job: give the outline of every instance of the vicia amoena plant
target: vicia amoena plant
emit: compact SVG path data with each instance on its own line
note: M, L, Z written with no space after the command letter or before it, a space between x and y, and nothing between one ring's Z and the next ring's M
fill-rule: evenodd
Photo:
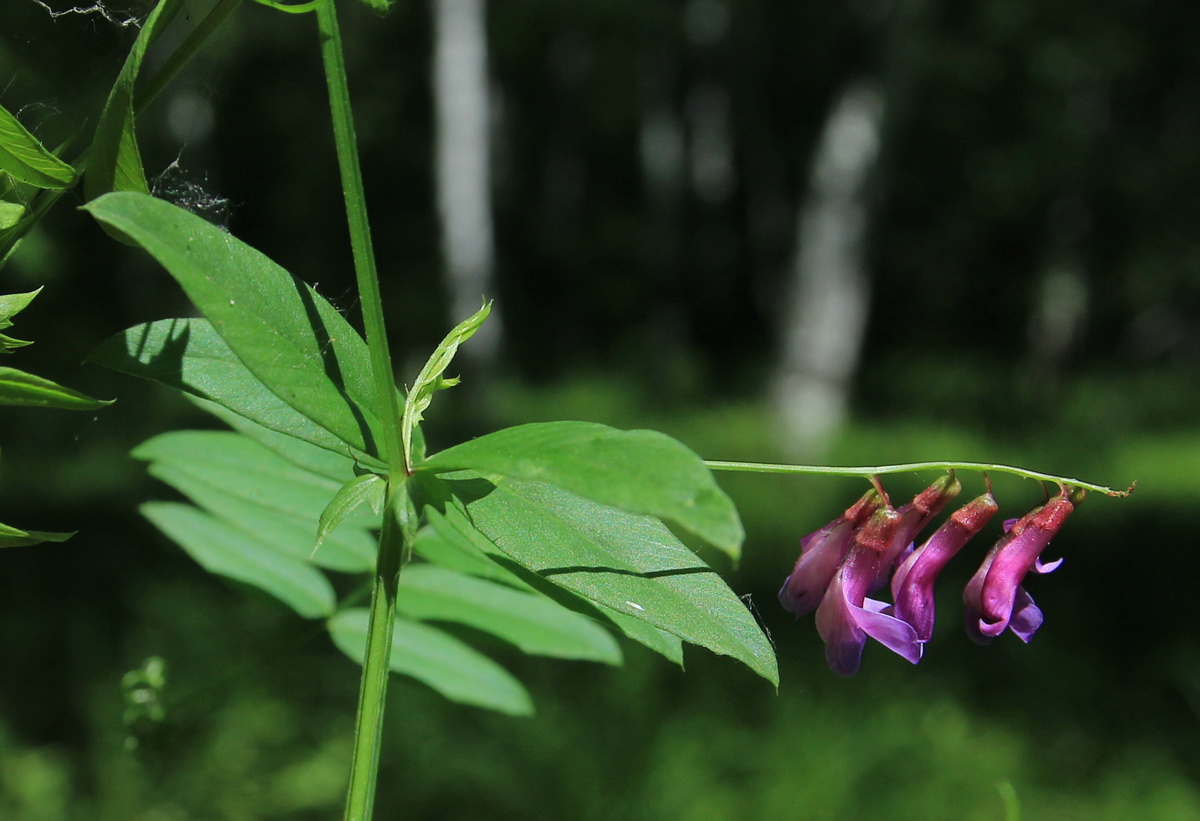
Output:
M801 540L801 555L780 594L783 605L798 616L813 612L832 668L843 675L856 672L868 636L915 663L932 635L934 578L998 509L990 492L957 511L919 547L917 536L960 491L956 471L1011 472L1056 483L1060 493L1009 526L964 593L968 634L983 643L1010 629L1027 642L1042 616L1021 584L1026 573L1053 570L1038 557L1087 489L1113 493L1096 485L997 465L951 463L837 469L707 461L665 434L573 421L519 425L429 453L421 429L438 391L454 387L453 357L489 317L489 303L454 327L407 385L395 380L359 166L342 45L334 0L259 4L314 18L324 67L362 314L362 332L311 286L207 220L149 194L134 133L135 119L241 1L219 0L146 81L139 83L144 55L181 6L180 0L159 0L147 17L104 106L90 143L69 163L45 148L6 111L1 121L0 257L6 258L46 210L82 177L83 209L114 238L150 254L189 296L200 317L163 319L132 327L98 347L91 361L178 389L230 427L224 431L176 431L152 438L133 451L152 473L192 502L148 502L141 512L209 571L263 589L307 619L322 619L334 643L363 666L345 818L364 819L371 815L388 673L410 675L455 701L517 715L531 713L530 696L512 674L435 623L455 623L496 636L529 654L620 664L620 635L681 663L684 642L732 657L777 686L778 673L772 645L737 595L683 540L739 558L744 533L734 505L715 480L713 470L850 474L868 476L875 487L838 518ZM945 475L907 504L894 508L878 477L886 472L937 470ZM24 389L90 408L99 403L29 377ZM358 575L362 584L339 597L329 573ZM28 294L0 301L0 322L15 312ZM145 689L162 678L157 667L131 685ZM891 584L892 604L869 598ZM366 0L383 11L392 0Z

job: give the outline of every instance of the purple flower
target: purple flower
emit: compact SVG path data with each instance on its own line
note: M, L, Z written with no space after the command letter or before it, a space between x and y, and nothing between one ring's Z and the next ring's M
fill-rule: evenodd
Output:
M937 576L949 561L970 539L976 535L998 510L998 506L989 491L958 510L921 546L909 554L893 576L891 586L894 602L893 615L913 626L920 642L927 642L931 637L934 623L935 607L933 585Z
M815 610L820 603L836 572L852 545L855 531L884 503L876 490L871 490L839 517L821 529L801 539L801 555L780 591L779 596L782 606L795 614L797 618Z
M951 471L913 498L911 502L898 509L899 518L891 542L884 550L878 571L869 592L885 587L894 567L899 566L911 552L913 541L920 532L947 504L961 492L961 485Z
M913 664L920 660L921 645L912 626L903 621L883 612L888 605L865 597L884 567L885 554L896 538L902 515L890 507L879 507L854 534L853 542L833 577L817 610L816 626L826 646L826 658L831 668L840 675L849 676L858 672L867 637L872 637Z
M1062 559L1046 564L1040 562L1040 555L1074 509L1075 503L1083 498L1081 489L1069 496L1065 488L1059 494L1014 523L991 550L964 590L965 624L969 637L978 644L988 644L1006 629L1011 629L1022 641L1027 642L1042 624L1043 614L1020 584L1028 572L1047 573L1058 567Z

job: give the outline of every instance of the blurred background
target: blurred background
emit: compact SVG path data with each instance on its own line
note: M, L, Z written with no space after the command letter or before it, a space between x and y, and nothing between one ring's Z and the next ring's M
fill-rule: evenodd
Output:
M872 645L854 680L829 672L811 617L795 623L774 601L803 535L828 522L866 488L862 481L722 474L749 532L741 566L718 566L756 606L779 648L780 692L728 660L690 651L686 673L630 644L623 669L529 659L498 645L488 651L530 685L539 713L517 720L454 705L404 678L392 686L378 816L441 819L1200 819L1200 658L1193 593L1200 398L1200 6L1192 2L690 0L686 2L401 0L388 16L339 0L369 199L398 365L408 380L449 325L494 296L497 322L463 351L463 386L439 397L428 435L434 447L507 424L567 417L663 430L712 459L868 464L933 459L995 460L1139 490L1129 501L1089 498L1049 550L1064 567L1029 584L1047 620L1029 647L1009 635L982 649L962 635L960 589L999 530L997 522L943 574L935 639L916 668ZM46 287L13 331L35 342L13 364L118 403L94 415L0 408L0 520L28 528L80 531L69 543L7 550L0 557L0 817L7 819L319 819L340 813L358 677L322 631L263 596L208 575L136 515L137 503L167 496L126 453L155 432L211 424L178 396L80 363L92 347L129 325L191 311L178 288L141 253L110 242L67 196L0 273L0 293ZM246 3L138 123L147 170L159 194L203 213L307 280L354 318L357 308L313 19ZM91 126L134 36L135 0L54 17L80 0L10 0L0 5L1 102L52 147ZM121 677L153 655L166 659L165 720L134 756L127 752ZM1019 516L1044 498L1036 483L997 476L995 490L1005 516ZM213 5L191 0L146 70ZM934 476L888 479L900 500ZM967 476L964 499L983 490Z

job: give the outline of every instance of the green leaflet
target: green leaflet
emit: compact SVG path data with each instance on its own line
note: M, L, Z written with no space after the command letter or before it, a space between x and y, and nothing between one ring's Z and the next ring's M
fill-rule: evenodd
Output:
M419 620L461 623L504 640L526 653L561 658L596 661L619 666L622 659L620 649L610 633L593 620L564 608L545 597L430 565L409 565L400 575L397 602L397 612Z
M184 475L282 514L303 519L312 526L306 543L297 547L305 556L311 550L319 515L340 488L339 482L302 469L259 444L237 433L224 431L175 431L156 436L138 446L131 454L134 458L150 461L156 475L170 473ZM345 525L362 528L377 527L378 518L359 508L346 519Z
M659 653L674 663L682 664L682 646L678 638L652 625L559 587L516 563L479 532L458 508L449 505L443 513L432 507L425 507L425 515L430 524L417 535L413 550L428 560L440 566L528 591L536 591L554 600L561 606L611 625L628 637Z
M24 215L26 210L24 206L19 203L0 201L0 230L5 230L16 226Z
M350 573L370 571L374 566L377 542L370 529L378 525L378 518L360 515L350 523L327 534L323 549L315 557L311 552L318 528L318 513L336 491L338 481L302 468L256 441L236 433L213 431L179 431L156 436L134 450L132 456L150 461L149 473L180 491L216 517L255 536L283 554L333 570Z
M0 295L0 329L5 329L13 326L12 317L27 307L43 288L39 288L33 291L22 293Z
M112 400L98 400L76 391L62 386L50 380L12 368L0 367L0 405L52 408L75 410L93 410L112 404Z
M140 508L141 513L179 545L209 572L252 585L272 595L307 619L327 615L334 610L334 592L324 575L303 560L280 550L273 545L190 505L160 502L143 504Z
M772 647L745 606L721 578L675 538L663 524L652 517L616 510L544 483L493 477L489 480L452 480L448 482L465 505L475 527L498 548L519 564L589 600L717 653L734 657L777 686L778 672Z
M88 166L84 178L84 195L89 201L110 191L132 191L146 193L148 189L134 131L134 90L146 49L162 32L182 5L183 0L160 0L148 16L138 35L110 93L99 120L88 159Z
M401 426L401 438L405 451L405 465L413 465L413 454L412 439L414 430L422 419L424 411L429 407L433 396L437 391L449 388L459 383L458 378L445 378L444 374L455 356L460 345L474 335L490 313L491 302L484 304L479 311L457 325L446 335L426 362L405 398Z
M87 361L130 375L161 383L231 411L224 415L215 407L205 406L208 410L249 435L260 437L259 431L275 432L322 448L332 456L337 453L346 467L345 479L352 477L350 455L374 463L373 459L359 449L353 449L334 434L314 422L278 397L247 369L206 319L167 319L132 327L105 341L89 355ZM242 428L235 419L242 418L254 424L253 428ZM277 450L288 445L270 445Z
M425 507L424 515L429 524L418 532L413 543L413 551L433 564L464 574L494 582L502 583L519 590L530 591L535 590L526 579L496 559L506 556L474 529L461 513L453 509L447 510L445 514L431 507Z
M356 477L345 484L338 490L320 514L313 551L314 557L332 531L365 502L378 520L382 513L386 490L386 481L376 474L367 473Z
M523 686L497 663L455 638L433 627L397 617L393 634L390 664L392 670L420 681L453 701L489 709L516 716L533 715L532 699ZM368 611L356 608L340 612L329 619L328 627L335 644L347 655L361 664L366 643Z
M72 537L74 533L31 531L22 530L0 523L0 548L34 545L44 542L62 542Z
M9 353L13 350L19 348L32 344L32 342L13 338L6 335L0 334L0 353Z
M75 170L48 150L6 109L0 106L0 172L6 173L19 182L42 189L66 189L75 182ZM0 217L0 228L12 227Z
M354 475L359 460L339 451L325 449L298 438L270 429L239 415L211 401L191 397L192 402L223 421L235 430L302 469L341 482L349 481ZM374 465L376 460L363 456L363 460Z
M0 295L0 329L7 329L13 325L12 317L28 306L31 301L40 293L41 287L31 292L4 295ZM14 349L32 344L31 342L12 338L6 335L0 334L0 352L7 353Z
M177 280L237 358L277 397L355 450L374 453L379 423L372 412L373 394L369 356L365 342L333 306L264 255L188 211L144 194L110 193L84 206L98 221L117 230L150 253Z
M595 423L568 421L521 425L501 430L436 453L417 468L437 472L463 469L554 484L576 495L631 512L650 515L681 527L737 559L744 533L734 505L719 487L699 456L677 441L659 432L644 430L623 431Z

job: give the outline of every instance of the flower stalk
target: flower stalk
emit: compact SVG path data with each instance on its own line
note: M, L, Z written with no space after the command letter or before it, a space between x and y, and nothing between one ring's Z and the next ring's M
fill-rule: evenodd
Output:
M1135 490L1136 482L1124 491L1072 478L1033 471L1014 466L991 463L957 461L904 463L878 466L830 466L798 465L709 460L704 463L713 471L752 472L774 474L801 474L855 476L872 476L899 473L930 471L965 471L985 473L1005 473L1045 482L1097 492L1113 497L1127 497Z

